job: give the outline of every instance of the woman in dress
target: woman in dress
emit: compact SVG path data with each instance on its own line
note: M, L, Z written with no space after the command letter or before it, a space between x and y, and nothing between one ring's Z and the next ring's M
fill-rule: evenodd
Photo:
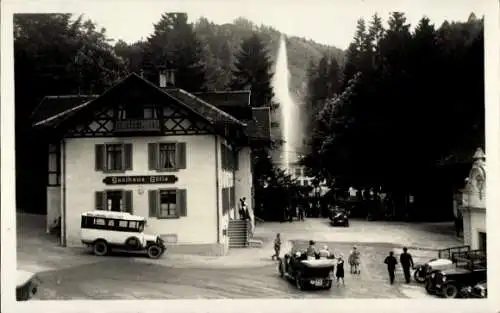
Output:
M342 280L342 285L344 285L344 261L342 253L338 258L337 260L336 269L337 287L340 285L340 280Z

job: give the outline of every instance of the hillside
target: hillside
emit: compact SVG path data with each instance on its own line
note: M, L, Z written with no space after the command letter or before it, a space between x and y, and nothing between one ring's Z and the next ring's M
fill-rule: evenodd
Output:
M201 18L194 23L195 31L204 44L204 50L206 55L209 78L209 83L213 84L211 88L223 90L230 78L230 69L233 62L233 57L238 50L243 39L250 36L253 32L257 32L268 46L270 58L274 61L277 55L280 40L282 33L271 27L263 25L258 26L250 21L243 18L239 18L229 24L217 25L205 18ZM302 99L303 93L305 89L306 73L307 67L310 60L318 62L323 54L335 55L341 64L345 53L341 49L317 43L313 41L302 38L291 36L286 37L289 66L291 77L290 89L295 95L297 99Z

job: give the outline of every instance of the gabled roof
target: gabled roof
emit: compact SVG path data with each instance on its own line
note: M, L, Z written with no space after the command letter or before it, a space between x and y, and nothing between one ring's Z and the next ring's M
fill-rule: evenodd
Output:
M68 111L75 110L75 108L80 106L85 103L98 97L98 95L60 95L56 96L48 96L44 97L38 106L36 107L31 116L32 122L37 123L43 121L47 119L53 119L59 116L63 116Z

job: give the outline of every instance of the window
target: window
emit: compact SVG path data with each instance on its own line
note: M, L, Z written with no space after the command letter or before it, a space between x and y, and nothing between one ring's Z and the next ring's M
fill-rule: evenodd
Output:
M178 142L163 142L159 143L148 143L149 167L150 170L161 171L173 171L186 168L186 143Z
M101 218L96 218L94 221L94 225L105 226L106 224L106 220Z
M110 190L106 191L99 191L95 193L95 210L102 210L118 212L127 212L132 213L132 191L118 190Z
M137 120L141 120L156 119L157 117L156 111L154 107L151 106L145 107L138 105L128 105L127 107L123 107L118 110L118 112L117 116L119 120L133 119Z
M133 153L131 144L120 144L99 144L95 146L95 156L96 160L95 163L96 171L111 172L120 172L128 170L132 170L132 155Z
M55 144L50 144L49 146L48 163L48 186L60 186L60 155L59 146Z
M176 167L176 144L174 143L160 143L159 146L159 169L175 169Z
M176 190L161 190L160 193L160 202L159 204L160 206L158 214L158 217L169 218L173 217L177 217L177 195Z
M160 219L175 218L183 217L187 216L186 193L186 189L162 189L158 190L149 190L149 217L155 217Z

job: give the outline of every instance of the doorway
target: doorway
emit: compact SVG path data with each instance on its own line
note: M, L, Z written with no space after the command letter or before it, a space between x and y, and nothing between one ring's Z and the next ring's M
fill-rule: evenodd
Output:
M487 247L486 238L486 232L478 232L478 248L484 251L486 251L486 245Z

